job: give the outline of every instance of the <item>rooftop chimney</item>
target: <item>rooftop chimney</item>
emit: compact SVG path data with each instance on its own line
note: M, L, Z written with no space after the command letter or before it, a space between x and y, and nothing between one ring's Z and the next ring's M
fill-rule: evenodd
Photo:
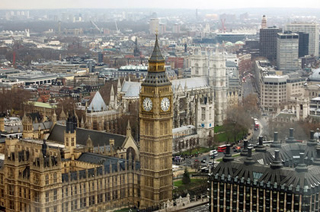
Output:
M271 147L273 147L280 148L281 146L280 142L278 140L278 132L274 132L274 140L272 144L271 143Z
M225 162L229 162L234 160L233 156L232 158L231 149L231 145L229 144L227 144L226 152L223 158L224 163Z
M266 149L263 144L263 136L259 136L259 143L257 148L256 149L257 152L265 152L266 150Z
M275 158L271 164L270 165L271 168L274 169L281 168L283 166L282 162L280 158L280 152L279 150L275 150Z
M314 131L312 130L310 130L310 138L308 142L307 143L308 146L316 146L317 144L316 140L314 138Z
M252 157L252 149L250 146L247 151L247 156L244 162L246 165L251 165L255 163L255 162Z
M313 164L320 166L320 147L318 147L316 148L317 154L317 155L313 162Z
M247 156L248 154L248 141L246 140L244 140L244 146L240 154L242 156Z
M304 162L304 153L300 153L300 160L298 166L296 167L296 171L299 172L307 172L308 170L308 169L305 163Z
M289 131L289 136L286 141L286 143L296 143L297 142L295 138L293 136L293 128L290 128Z

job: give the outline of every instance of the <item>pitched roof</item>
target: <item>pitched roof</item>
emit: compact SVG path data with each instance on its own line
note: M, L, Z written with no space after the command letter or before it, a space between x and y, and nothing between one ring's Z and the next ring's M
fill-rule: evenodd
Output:
M92 100L88 108L89 111L102 111L107 110L107 107L99 91L98 90L95 94L95 95Z
M175 91L178 87L180 84L182 88L184 88L186 84L187 88L187 90L195 90L204 88L209 87L209 83L206 77L194 77L192 78L179 79L173 80L171 81L172 85L172 90ZM124 93L125 97L134 97L138 98L139 96L141 85L141 83L139 82L130 82L124 81L123 86L122 84L121 92Z
M162 55L159 47L157 35L156 34L156 39L154 49L151 56L149 60L149 62L157 62L162 61L163 63L164 59Z
M86 145L86 142L88 138L89 135L91 139L94 147L99 146L109 145L109 139L114 139L115 148L121 147L126 137L122 135L113 134L109 133L91 130L81 128L77 128L76 131L76 139L77 144ZM58 124L56 124L53 129L48 139L49 140L55 141L60 143L64 143L64 132L66 128L66 126Z

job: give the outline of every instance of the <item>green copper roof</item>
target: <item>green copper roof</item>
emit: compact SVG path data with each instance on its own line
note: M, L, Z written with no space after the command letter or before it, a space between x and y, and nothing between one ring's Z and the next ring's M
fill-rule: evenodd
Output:
M164 59L161 53L158 42L157 35L156 36L156 40L153 52L152 51L151 59L150 57L149 61L152 62L164 61Z

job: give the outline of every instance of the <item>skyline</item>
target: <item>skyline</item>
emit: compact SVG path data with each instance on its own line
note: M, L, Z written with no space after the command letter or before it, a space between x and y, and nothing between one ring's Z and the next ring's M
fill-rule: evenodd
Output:
M189 1L176 0L176 1L165 0L153 2L146 0L138 0L134 1L124 0L113 1L93 0L89 1L85 0L57 0L53 1L31 0L30 1L20 0L13 1L9 0L0 0L0 7L2 10L7 9L13 10L34 9L57 9L80 8L95 8L126 9L130 8L133 9L144 8L157 9L155 8L164 9L170 9L168 8L177 9L227 9L250 8L320 8L320 0L305 0L302 5L301 2L290 2L290 5L288 5L288 1L269 0L266 5L265 2L250 0L239 1L235 0L231 0L216 2L208 2L207 0Z

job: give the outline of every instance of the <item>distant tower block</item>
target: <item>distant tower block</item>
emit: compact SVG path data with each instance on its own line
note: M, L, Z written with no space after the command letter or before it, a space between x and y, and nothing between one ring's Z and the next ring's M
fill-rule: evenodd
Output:
M61 21L59 21L58 24L58 33L60 36L61 32Z
M267 20L265 15L263 15L261 25L261 29L263 29L267 28Z

